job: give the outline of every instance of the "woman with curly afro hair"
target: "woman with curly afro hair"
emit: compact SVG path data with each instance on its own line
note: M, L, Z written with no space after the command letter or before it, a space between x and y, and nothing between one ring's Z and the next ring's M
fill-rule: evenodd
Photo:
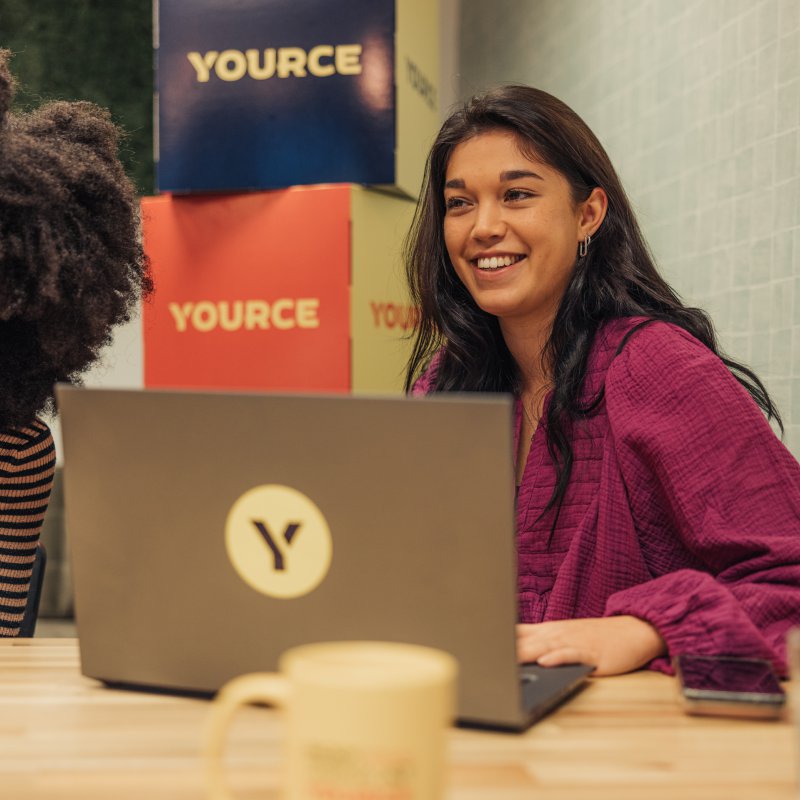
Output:
M120 133L107 111L86 102L53 102L25 115L9 111L15 84L8 68L9 51L0 50L0 636L14 636L19 633L41 526L50 495L55 464L54 444L50 431L38 415L53 408L53 387L56 382L77 382L111 340L112 327L129 320L140 295L149 293L153 286L141 244L137 198L116 154Z

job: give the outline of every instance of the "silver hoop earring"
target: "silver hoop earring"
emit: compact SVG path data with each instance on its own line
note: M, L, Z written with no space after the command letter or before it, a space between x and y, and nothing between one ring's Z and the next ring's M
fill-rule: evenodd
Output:
M587 234L583 242L579 242L579 256L582 258L587 255L589 245L591 241L591 236Z

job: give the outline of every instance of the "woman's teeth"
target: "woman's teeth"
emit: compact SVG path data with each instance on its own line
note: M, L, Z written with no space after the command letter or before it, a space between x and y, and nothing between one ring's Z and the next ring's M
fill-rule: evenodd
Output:
M510 266L523 258L520 254L513 256L509 256L485 258L480 258L476 260L476 265L478 269L485 270L496 270L501 268Z

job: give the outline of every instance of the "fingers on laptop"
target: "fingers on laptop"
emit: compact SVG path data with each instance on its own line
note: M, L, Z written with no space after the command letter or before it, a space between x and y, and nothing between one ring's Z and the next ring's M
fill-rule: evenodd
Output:
M535 624L521 624L517 626L517 654L519 663L537 663L543 666L554 666L572 663L582 663L595 666L595 675L608 675L619 674L640 668L653 659L666 653L665 645L655 628L643 620L630 616L615 616L598 618L552 621Z

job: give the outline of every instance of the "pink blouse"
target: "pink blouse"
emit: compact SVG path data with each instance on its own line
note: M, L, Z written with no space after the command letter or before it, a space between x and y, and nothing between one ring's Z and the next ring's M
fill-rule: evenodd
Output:
M592 347L582 401L587 402L604 386L605 397L593 415L575 425L572 438L574 460L570 482L552 536L553 510L540 518L555 485L555 472L541 424L533 438L517 500L519 611L521 623L627 614L649 621L665 640L670 656L687 653L765 657L786 673L785 632L800 622L800 465L774 434L760 409L717 356L686 332L668 323L653 323L633 333L619 355L614 356L622 337L642 319L617 319L604 325ZM434 384L435 364L418 380L414 393L428 393ZM660 658L651 667L669 672L669 660ZM517 402L516 437L520 429L520 408Z

